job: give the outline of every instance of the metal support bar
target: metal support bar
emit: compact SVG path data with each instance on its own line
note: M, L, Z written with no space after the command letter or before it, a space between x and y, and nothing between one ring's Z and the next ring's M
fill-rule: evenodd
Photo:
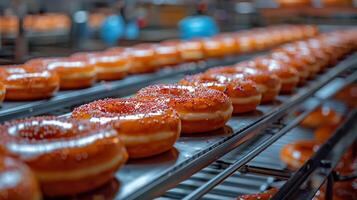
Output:
M280 179L286 180L290 178L291 176L291 172L287 170L280 170L269 168L260 167L256 166L248 165L244 165L240 170L241 173L250 173L257 174L265 176L273 176Z
M332 172L331 175L330 173L327 179L327 183L325 197L326 200L332 200L333 198L333 184L334 180Z
M332 137L323 145L319 149L312 158L307 161L279 190L276 195L273 196L272 200L279 200L292 199L293 196L298 196L300 186L306 182L313 173L320 169L324 169L324 176L328 176L332 171L337 164L339 160L348 147L357 139L357 134L355 134L357 129L356 121L357 117L357 110L353 110L347 118L347 120L340 127ZM333 152L334 160L331 161L328 167L326 167L326 162L321 162L325 159L330 155L333 150L335 150L338 152ZM339 145L338 148L333 148L337 145Z
M312 112L312 110L309 110L304 112L296 118L288 125L272 136L261 144L260 147L255 149L249 153L245 155L223 171L209 181L207 182L184 198L184 200L189 200L198 199L208 192L214 187L223 181L229 176L239 169L248 162L268 147L282 136L286 134L289 131L300 123L306 116ZM320 102L318 105L322 104Z

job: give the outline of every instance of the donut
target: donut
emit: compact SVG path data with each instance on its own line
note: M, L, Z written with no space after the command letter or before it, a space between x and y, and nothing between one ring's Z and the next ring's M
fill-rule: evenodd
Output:
M6 156L0 156L0 200L42 200L41 196L40 188L36 179L34 175L31 171L26 165L19 161L13 158Z
M66 58L39 58L30 60L25 64L32 66L36 68L52 71L57 73L60 79L60 89L63 90L77 89L86 88L91 86L95 83L96 79L96 69L94 65L84 59L74 58Z
M201 42L202 44L205 57L206 58L220 58L225 56L224 46L223 43L217 38L214 37L210 38L202 39Z
M257 89L256 85L253 81L247 80L241 73L241 76L237 75L226 75L204 74L197 74L199 75L187 76L178 83L184 85L198 86L203 84L203 86L207 86L212 89L217 89L223 92L228 96L229 96L233 105L233 113L235 114L249 112L254 111L261 101L262 96L260 91Z
M88 191L104 184L113 178L115 172L127 161L127 152L117 133L114 129L72 119L61 119L49 116L35 117L7 122L0 126L0 134L2 139L0 142L0 149L4 149L7 154L17 158L26 163L32 170L40 183L43 194L47 196L58 196L71 195Z
M264 103L273 101L278 95L280 93L281 83L280 79L275 75L269 72L264 71L251 67L249 67L249 64L244 63L240 63L235 66L221 67L217 67L209 69L206 73L217 74L243 74L245 78L254 82L255 82L257 87L262 94L262 97L261 102L265 102Z
M280 157L283 162L287 164L288 168L295 170L300 168L313 154L313 153L317 151L319 147L319 143L313 140L302 140L300 141L296 141L292 143L290 143L286 145L282 148L280 153Z
M300 124L302 126L308 128L316 128L323 125L331 125L340 123L342 119L342 116L329 107L323 106L324 107L320 107L309 114Z
M6 87L4 83L0 82L0 105L1 105L5 98L6 91Z
M250 194L242 195L237 198L237 200L270 200L278 191L278 189L276 188L272 188L264 192L257 194Z
M181 58L186 62L198 61L204 59L204 54L203 45L201 41L199 40L185 40L183 41L171 41L172 43L176 43L177 45L177 47L180 53Z
M256 48L255 42L253 37L250 35L244 32L240 32L235 35L236 44L237 42L239 49L239 53L249 53L255 50Z
M314 132L314 134L315 140L321 143L323 143L327 141L332 135L340 125L340 123L336 123L338 124L326 124L318 127Z
M108 99L96 101L79 107L74 109L72 116L75 119L86 119L94 123L109 124L115 128L124 142L129 154L129 158L141 158L156 155L170 150L180 134L181 123L177 113L173 109L169 108L165 102L161 101L150 101L134 98L130 98L126 99Z
M226 56L227 55L233 55L239 52L239 48L238 44L235 39L233 34L226 33L213 37L216 39L221 43L222 47L223 54Z
M176 44L171 43L167 42L162 42L154 46L155 56L155 57L154 61L156 65L160 67L176 65L180 63L181 61L181 57Z
M274 74L279 77L282 83L281 89L280 92L283 93L291 93L296 87L299 82L299 76L298 72L294 68L289 65L285 65L281 62L275 59L271 59L262 57L254 59L254 64L257 69L265 70Z
M289 56L287 53L283 52L272 52L269 56L273 59L277 60L285 65L291 66L293 68L298 72L299 76L299 80L298 84L299 86L303 86L306 82L309 76L310 72L310 71L305 64L301 60L297 59L296 60L293 56Z
M131 58L131 64L129 69L129 73L134 74L148 73L156 71L158 68L155 64L155 52L152 44L140 44L134 46L130 48L125 49L125 52L127 52Z
M175 84L163 84L159 85L155 85L149 86L138 91L137 96L138 98L147 99L152 101L163 100L169 103L167 104L177 111L181 120L182 126L182 133L195 133L211 131L218 129L224 126L231 116L233 111L233 107L230 98L220 91L198 86L186 86Z
M5 100L14 101L24 101L44 99L52 97L58 90L59 86L59 78L57 74L46 70L40 71L32 67L23 65L16 65L12 66L3 66L0 70L0 81L6 86Z
M336 99L340 101L344 102L349 106L353 108L357 108L357 84L355 83L353 84L351 84L345 87L334 96L334 99Z
M113 49L109 51L90 53L77 53L72 55L71 57L76 58L81 58L86 60L90 63L94 65L96 70L97 76L97 80L99 81L103 80L107 81L114 80L118 80L124 78L128 73L131 62L129 55L123 50L119 51L119 50L114 51Z

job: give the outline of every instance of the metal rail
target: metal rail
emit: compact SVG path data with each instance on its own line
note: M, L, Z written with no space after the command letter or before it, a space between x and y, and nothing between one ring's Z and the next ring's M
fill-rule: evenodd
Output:
M280 131L272 136L268 139L263 142L258 148L256 148L248 153L228 167L223 171L206 183L184 198L184 200L189 200L198 199L208 192L214 187L223 181L232 174L238 170L255 157L267 148L277 140L300 123L307 116L314 110L312 109L313 110L308 110L301 114ZM321 102L317 105L315 106L317 106L321 104Z
M357 127L356 121L357 117L357 110L353 110L348 116L346 121L340 127L335 133L326 143L322 145L312 158L307 161L280 189L277 194L273 196L272 200L292 199L292 197L296 199L306 199L306 194L300 190L301 185L309 180L315 176L320 178L315 178L314 184L315 186L313 191L308 192L309 199L315 194L318 189L328 177L333 177L329 175L331 175L332 171L337 165L339 161L343 154L347 149L357 138L357 133L356 135ZM331 183L331 179L327 184ZM318 186L315 185L319 182ZM330 188L330 192L333 190ZM330 196L332 197L332 193Z

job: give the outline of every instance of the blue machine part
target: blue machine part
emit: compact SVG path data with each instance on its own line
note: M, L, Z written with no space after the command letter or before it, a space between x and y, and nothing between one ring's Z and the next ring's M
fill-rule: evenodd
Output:
M125 23L123 18L121 17L123 16L115 15L110 15L112 16L108 16L104 21L101 27L100 34L101 38L108 44L112 45L116 44L118 40L124 36L125 32Z
M193 16L187 17L182 20L179 22L179 26L180 34L182 39L188 39L202 37L210 37L216 35L219 31L218 27L216 23L212 17L201 15L197 15L199 16Z

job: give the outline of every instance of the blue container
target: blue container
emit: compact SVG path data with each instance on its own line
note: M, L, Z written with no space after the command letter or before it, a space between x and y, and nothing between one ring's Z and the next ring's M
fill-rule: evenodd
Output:
M179 26L180 34L182 39L187 39L203 37L210 37L216 35L219 31L218 27L213 18L212 18L208 16L200 15L198 16L193 16L187 17L182 20L179 22Z

